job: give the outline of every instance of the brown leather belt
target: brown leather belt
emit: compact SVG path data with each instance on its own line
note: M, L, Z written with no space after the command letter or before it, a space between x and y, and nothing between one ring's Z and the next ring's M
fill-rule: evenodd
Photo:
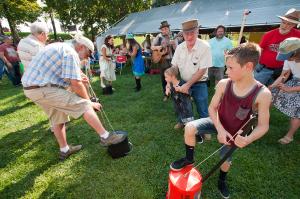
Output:
M54 84L46 84L48 85L40 86L35 85L37 86L33 86L23 87L24 90L30 90L39 88L50 87L64 88L65 87Z

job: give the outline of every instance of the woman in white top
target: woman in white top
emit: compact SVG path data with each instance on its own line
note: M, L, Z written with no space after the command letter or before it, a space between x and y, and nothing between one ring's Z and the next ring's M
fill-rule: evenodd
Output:
M271 85L268 87L271 89L273 96L273 105L280 111L289 117L290 117L290 128L287 133L284 137L278 140L280 144L288 144L293 141L293 137L297 130L300 126L300 38L288 38L281 43L279 48L279 52L277 56L277 60L285 60L283 70L279 78ZM293 75L289 81L288 78Z
M115 69L115 63L112 58L113 54L114 43L113 38L111 35L109 35L105 38L104 43L101 48L101 56L99 61L101 74L100 72L101 86L102 88L106 87L107 84L111 86L112 86L112 81L114 81L116 80ZM107 81L108 83L105 82Z

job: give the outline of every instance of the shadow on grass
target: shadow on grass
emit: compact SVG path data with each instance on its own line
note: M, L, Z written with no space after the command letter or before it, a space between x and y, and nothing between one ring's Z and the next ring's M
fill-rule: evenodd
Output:
M22 105L16 105L0 111L0 115L7 115L19 110L27 107L33 105L33 102L29 101L28 102ZM18 104L18 103L19 102L15 103Z
M26 174L26 176L21 179L17 182L16 183L12 183L4 188L0 193L0 196L4 198L20 198L26 194L33 186L35 182L36 178L42 174L51 167L58 163L59 162L55 159L48 159L50 160L37 167L35 167L35 169ZM36 158L39 159L41 158Z
M44 120L32 126L9 134L0 139L0 155L1 159L0 164L0 168L6 169L17 173L15 174L8 174L7 176L12 175L6 179L1 179L5 182L9 178L18 180L14 181L13 180L3 187L4 189L0 192L0 196L4 198L19 198L31 189L35 182L36 177L40 176L41 174L52 166L58 163L57 159L53 158L48 158L51 151L49 151L49 146L53 140L49 137L52 137L51 133L46 130L48 122L48 120ZM29 170L24 172L22 169L16 171L15 167L18 167L18 162L22 162L25 166L25 168ZM31 166L34 162L34 167L31 171ZM30 167L26 168L27 163ZM20 176L21 177L12 176L14 175Z
M0 140L0 155L1 159L0 164L0 168L4 168L5 167L12 162L16 160L16 159L32 149L37 145L42 144L40 143L44 142L45 137L52 136L46 129L43 125L48 124L48 120L45 120L30 127L14 132L10 133L2 138Z

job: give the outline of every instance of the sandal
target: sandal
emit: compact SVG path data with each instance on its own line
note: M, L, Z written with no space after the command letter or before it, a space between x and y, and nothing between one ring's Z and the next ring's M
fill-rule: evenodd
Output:
M288 144L293 141L293 138L290 138L286 136L285 136L277 141L281 144Z

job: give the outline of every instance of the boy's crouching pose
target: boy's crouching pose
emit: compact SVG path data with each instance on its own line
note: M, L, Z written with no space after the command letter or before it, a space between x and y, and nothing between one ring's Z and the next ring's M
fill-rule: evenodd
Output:
M253 71L259 60L260 50L259 46L253 43L245 43L229 51L226 56L227 73L229 78L221 80L216 86L216 90L209 107L209 113L210 117L197 120L188 123L185 128L185 134L186 156L170 164L172 170L179 170L186 166L194 163L194 149L196 141L196 135L200 136L207 133L217 133L218 142L227 146L221 149L221 156L224 156L229 149L234 145L241 148L246 146L263 136L268 131L269 125L269 109L271 101L271 93L267 88L254 79ZM218 188L223 198L229 198L229 192L225 182L227 173L231 164L231 156L221 166L218 184ZM253 112L258 112L258 123L250 135L245 137L239 135L234 136L236 133L250 117Z

